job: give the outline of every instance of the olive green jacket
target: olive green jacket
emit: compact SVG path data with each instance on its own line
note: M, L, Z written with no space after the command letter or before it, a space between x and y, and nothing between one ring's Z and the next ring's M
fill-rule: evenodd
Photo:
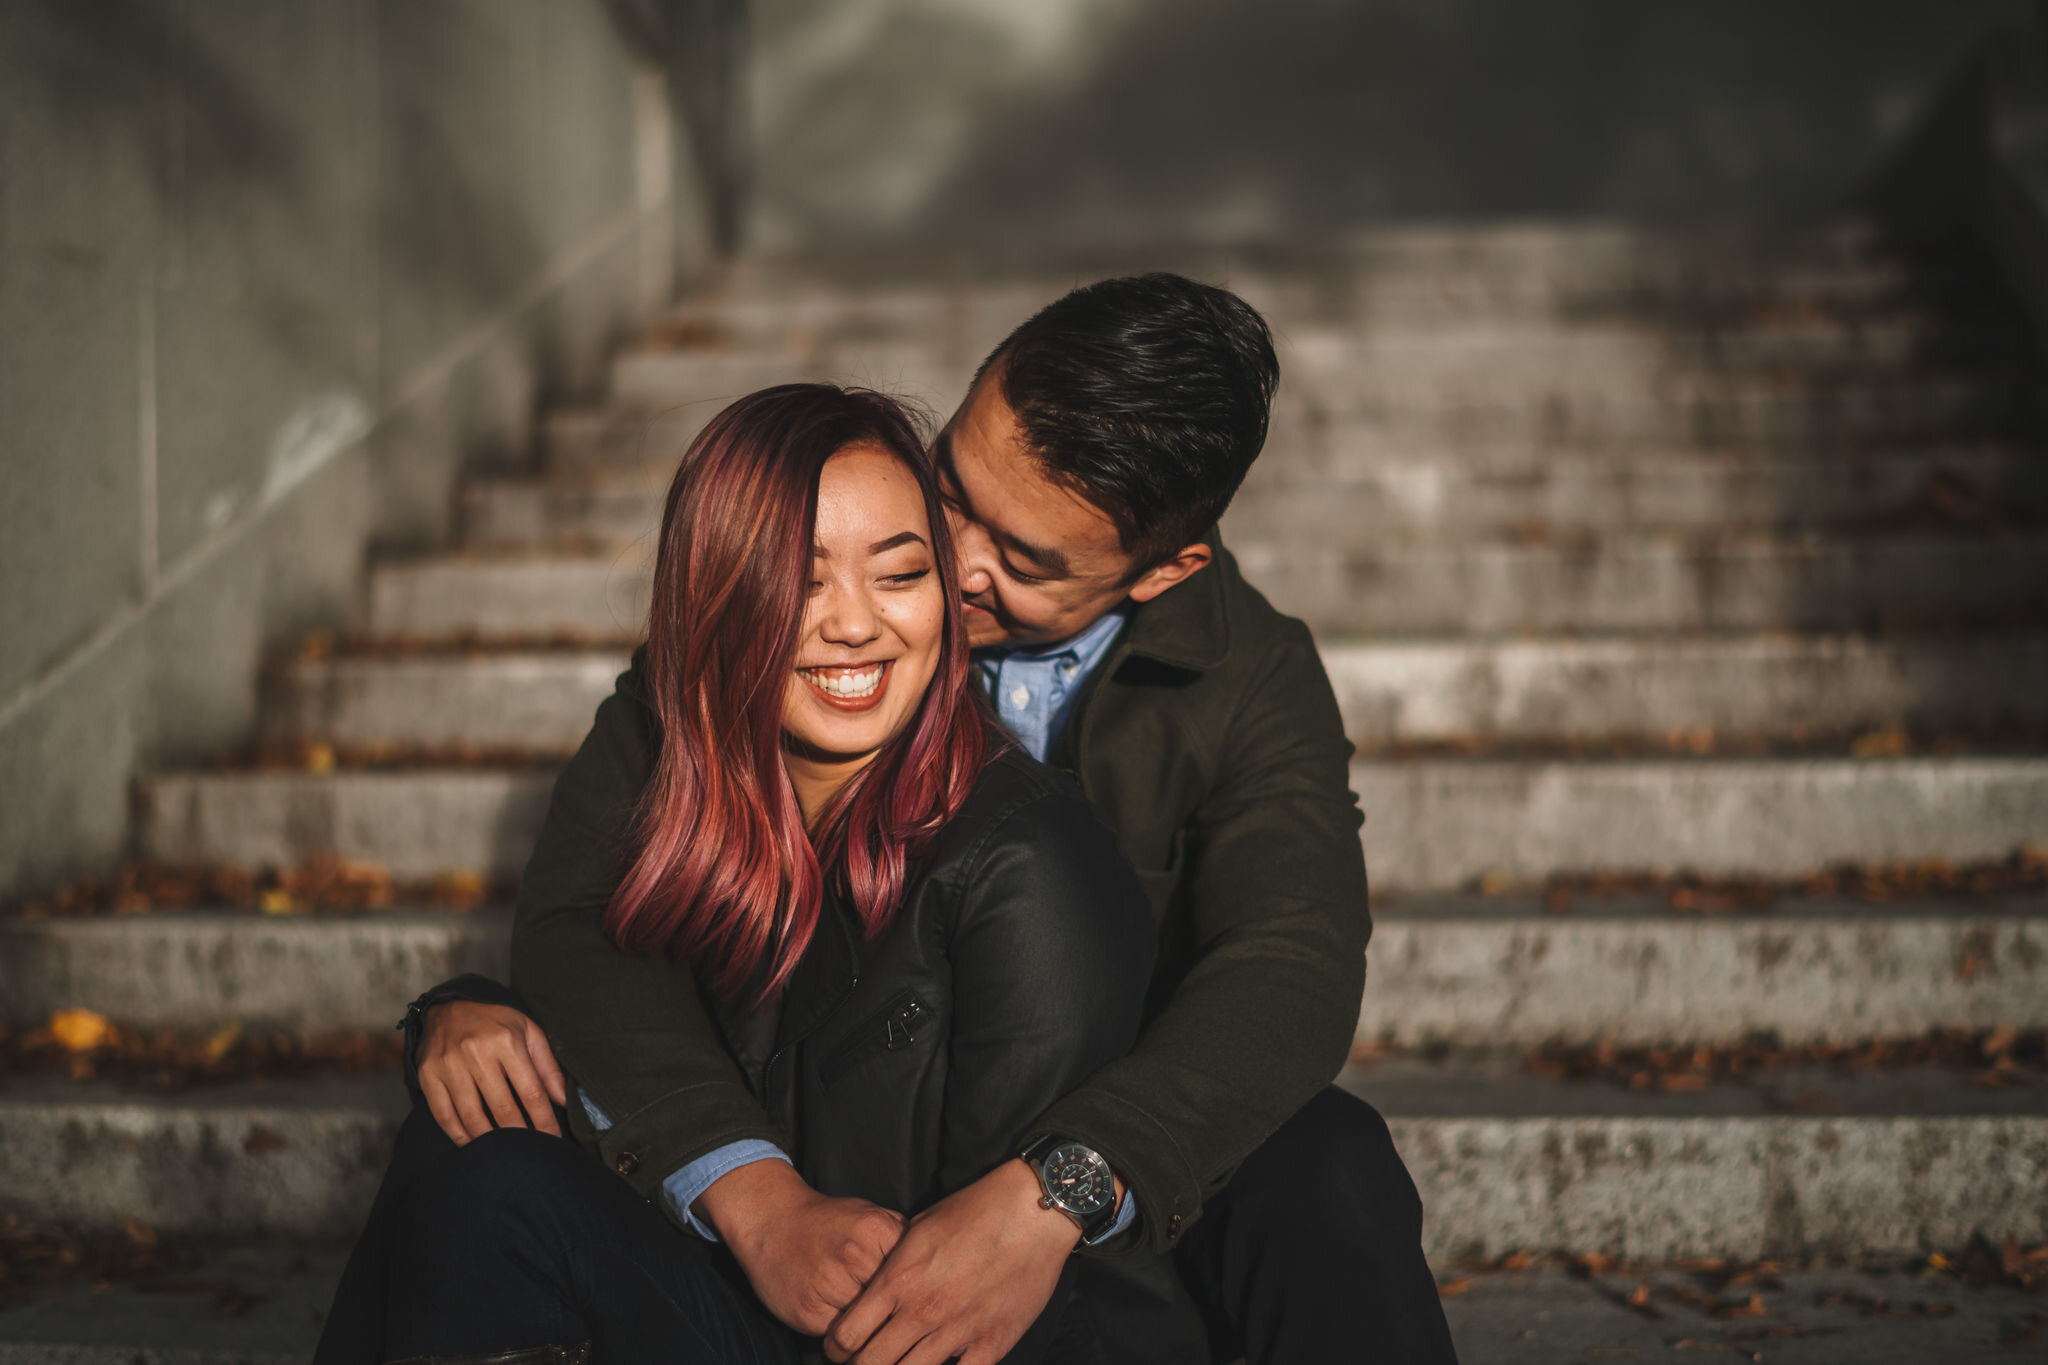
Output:
M1308 628L1270 607L1218 543L1214 564L1150 602L1135 605L1126 629L1093 675L1048 760L1076 776L1140 875L1160 929L1159 952L1139 1044L1047 1110L1033 1131L1066 1134L1100 1150L1141 1199L1140 1246L1169 1249L1244 1158L1341 1069L1357 1022L1370 926L1357 799L1348 788L1349 742ZM685 966L620 953L601 932L600 919L623 870L625 832L659 749L658 727L636 667L600 707L591 733L556 785L546 823L521 885L513 942L513 980L550 1036L562 1064L617 1122L600 1134L579 1123L579 1136L651 1199L669 1172L743 1137L785 1142L726 1051Z

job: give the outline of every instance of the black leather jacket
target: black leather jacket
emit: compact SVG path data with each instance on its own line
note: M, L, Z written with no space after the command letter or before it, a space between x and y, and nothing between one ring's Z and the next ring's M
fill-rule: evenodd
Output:
M1012 1158L1035 1136L1032 1121L1099 1067L1125 1055L1136 1039L1157 940L1146 894L1106 826L1070 780L1009 746L988 764L962 810L909 872L901 908L885 933L867 943L840 899L828 896L817 932L776 1009L757 1013L730 1002L714 1003L713 1016L756 1096L776 1121L793 1161L814 1188L914 1214ZM1191 1361L1204 1358L1196 1316L1164 1256L1136 1255L1073 1260L1051 1308L1009 1360ZM463 978L429 994L437 998L503 999L479 978ZM572 1132L595 1152L597 1135L579 1105L568 1107Z

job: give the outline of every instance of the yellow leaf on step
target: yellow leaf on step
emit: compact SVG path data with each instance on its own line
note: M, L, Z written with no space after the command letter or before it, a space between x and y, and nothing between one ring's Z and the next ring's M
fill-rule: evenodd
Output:
M259 897L259 908L264 914L283 915L303 913L305 907L295 902L289 891L281 887L276 887L263 890Z
M1855 739L1851 746L1852 757L1861 758L1896 757L1905 755L1910 747L1910 739L1904 730L1889 728L1869 732Z
M242 1033L242 1026L239 1021L232 1021L207 1038L201 1049L205 1062L210 1065L219 1063L239 1039Z
M50 1019L48 1028L53 1038L69 1052L84 1053L112 1042L117 1032L109 1020L103 1015L87 1009L73 1009L56 1012Z
M333 747L325 742L315 742L306 746L303 759L305 770L311 773L322 774L332 771L335 767L336 757Z

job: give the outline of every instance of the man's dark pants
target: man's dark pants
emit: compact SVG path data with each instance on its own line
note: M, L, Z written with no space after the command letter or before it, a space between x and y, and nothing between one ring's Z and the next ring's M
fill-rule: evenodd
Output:
M572 1143L519 1130L493 1134L459 1153L420 1104L408 1119L369 1224L347 1268L316 1361L352 1365L398 1354L462 1354L541 1342L572 1343L592 1335L587 1322L609 1323L613 1356L633 1359L652 1342L664 1343L649 1359L789 1362L798 1342L754 1301L729 1254L677 1232L660 1213ZM1315 1098L1247 1159L1175 1251L1182 1277L1208 1317L1216 1365L1247 1356L1252 1365L1455 1361L1434 1284L1420 1250L1421 1206L1381 1117L1365 1103L1331 1087Z
M1174 1254L1183 1278L1208 1317L1216 1365L1244 1357L1253 1365L1329 1365L1368 1362L1432 1365L1456 1360L1432 1275L1421 1253L1422 1206L1382 1117L1368 1104L1332 1086L1314 1098L1251 1155L1185 1236Z

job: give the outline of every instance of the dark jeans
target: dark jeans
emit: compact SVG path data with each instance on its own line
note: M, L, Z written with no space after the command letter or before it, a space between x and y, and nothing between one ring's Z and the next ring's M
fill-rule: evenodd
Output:
M725 1250L681 1233L655 1208L573 1142L523 1129L499 1130L458 1149L436 1126L424 1105L416 1105L400 1133L391 1168L344 1273L315 1357L316 1365L363 1365L415 1356L462 1355L592 1341L600 1362L665 1361L685 1365L795 1365L800 1339L765 1312Z
M458 1150L417 1105L401 1132L390 1170L338 1290L314 1365L366 1365L411 1355L459 1354L596 1340L599 1361L739 1362L786 1365L809 1356L808 1345L765 1313L724 1249L682 1235L658 1211L574 1143L521 1130L494 1133ZM1422 1207L1380 1115L1362 1101L1331 1087L1313 1100L1250 1157L1182 1241L1174 1257L1180 1274L1207 1317L1215 1365L1245 1357L1253 1365L1335 1365L1339 1362L1455 1362L1433 1279L1420 1250ZM1071 1339L1051 1343L1049 1362L1100 1357ZM1146 1321L1127 1313L1118 1326ZM1083 1318L1061 1325L1083 1331Z
M1350 1365L1353 1361L1427 1365L1456 1360L1434 1281L1420 1249L1423 1207L1378 1111L1333 1086L1314 1098L1249 1157L1185 1235L1174 1253L1179 1271L1208 1320L1217 1365L1244 1357L1252 1365Z

